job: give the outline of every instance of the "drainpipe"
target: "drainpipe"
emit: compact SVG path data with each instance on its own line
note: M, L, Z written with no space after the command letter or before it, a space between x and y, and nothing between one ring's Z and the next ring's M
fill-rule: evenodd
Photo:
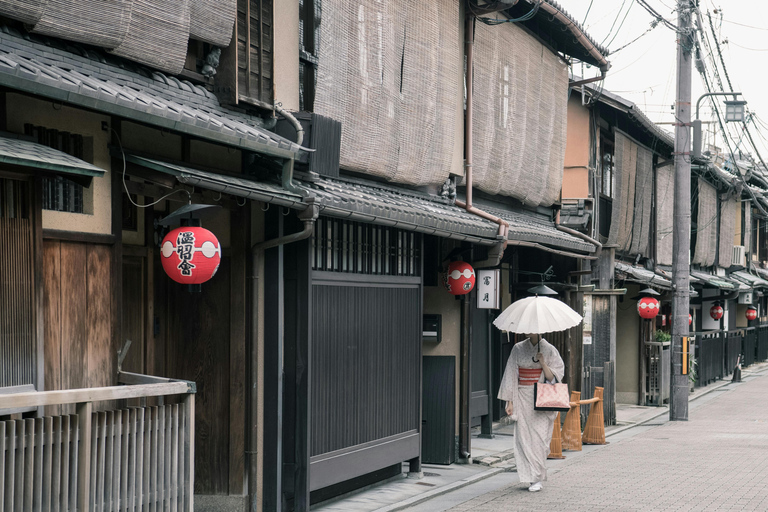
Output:
M567 227L560 224L560 211L558 210L555 216L555 226L558 230L571 235L579 238L595 246L597 253L602 249L602 244L597 240L583 233L573 229Z
M467 295L463 295L461 301L462 306L461 327L460 366L460 404L459 419L459 457L462 463L470 463L471 451L470 443L471 441L470 435L469 414L469 363L470 355L469 351L471 311L470 299Z
M576 87L587 84L603 80L607 74L607 68L603 69L601 67L601 75L587 79L571 82L569 83L569 87Z
M259 322L258 271L259 259L267 249L291 243L305 239L312 235L315 221L319 215L319 207L313 203L314 199L308 198L310 203L305 210L299 212L298 217L305 223L302 231L255 244L251 248L251 355L251 382L253 387L249 390L250 396L250 408L248 432L249 442L248 463L248 486L250 498L250 511L257 511L257 498L256 494L258 465L257 460L258 432L258 411L260 406L255 386L259 376L256 344L259 338Z
M274 108L277 112L285 117L292 125L295 129L297 134L297 138L296 143L299 147L302 145L304 134L305 133L303 128L299 121L289 112L283 109L280 104L276 104Z
M497 266L507 246L507 238L509 223L498 217L473 206L472 202L473 196L473 136L472 132L473 128L472 102L473 96L473 61L474 27L475 17L469 14L466 19L465 43L466 47L466 88L467 94L465 118L465 165L466 187L466 203L456 199L455 204L468 212L491 221L499 225L498 237L502 237L497 263L489 266Z
M306 239L312 235L315 220L319 217L319 206L314 204L314 198L307 198L310 203L306 209L299 212L298 215L299 219L303 221L304 225L303 230L292 234L258 243L252 246L252 254L255 259L257 252L262 252L268 249Z
M298 189L292 181L294 168L294 158L284 160L282 171L282 185L284 189L296 194L301 194L300 189ZM301 147L304 136L304 130L298 119L289 112L282 108L281 104L276 104L274 107L276 111L287 119L292 125L296 131L297 137L296 144Z

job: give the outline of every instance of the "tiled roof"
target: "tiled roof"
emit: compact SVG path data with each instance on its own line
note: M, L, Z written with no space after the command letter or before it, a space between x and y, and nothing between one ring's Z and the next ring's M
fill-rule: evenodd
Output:
M703 272L692 271L691 275L702 281L703 284L727 290L739 290L741 283L735 282L723 277L705 273Z
M589 42L601 53L605 56L609 56L609 50L598 43L587 33L585 28L569 13L556 1L552 0L544 0L544 2L553 6L565 16L566 16L573 25L578 28Z
M654 272L641 267L627 264L616 260L615 265L615 271L618 278L653 286L655 286L669 290L673 288L671 280L658 275Z
M190 83L78 45L73 45L54 39L19 32L3 25L0 29L0 85L71 104L115 115L247 150L284 158L289 158L302 150L298 145L263 128L263 121L259 118L224 109L215 96L205 89Z
M46 146L25 140L0 137L0 162L13 165L32 167L51 171L90 177L102 176L106 171L89 163L68 154Z
M732 277L745 283L749 285L754 288L768 288L768 281L758 276L752 274L746 271L736 271L731 273Z
M671 151L674 147L674 136L670 133L660 127L648 118L646 114L635 104L631 101L603 88L601 84L585 84L585 88L590 89L591 93L596 95L600 102L626 112L628 117L639 125L666 146Z
M126 153L124 157L127 161L138 165L174 176L179 183L198 187L223 193L267 203L294 208L305 208L301 197L286 190L275 184L249 179L243 176L234 176L200 170Z
M492 244L497 241L498 226L490 221L469 213L443 198L381 184L374 186L353 180L321 178L314 182L299 183L300 188L304 189L320 207L320 214L401 228L446 237L471 241L478 243ZM578 238L557 230L553 223L537 219L530 215L505 211L493 211L488 209L489 213L496 214L510 222L509 239L537 242L557 247L589 252L594 251L594 247Z

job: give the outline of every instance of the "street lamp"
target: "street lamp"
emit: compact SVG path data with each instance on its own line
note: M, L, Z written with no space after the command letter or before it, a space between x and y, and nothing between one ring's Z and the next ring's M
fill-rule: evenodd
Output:
M744 106L748 102L741 100L725 100L724 102L726 106L725 121L728 122L742 122L744 119Z
M721 93L707 93L699 97L696 104L696 117L691 124L693 129L692 154L692 158L700 158L702 153L701 149L702 143L701 125L702 123L699 117L699 109L701 100L706 97L711 96L733 96L734 100L728 100L724 101L726 107L725 122L744 122L744 107L747 102L743 100L737 100L736 97L742 94L739 92L723 92Z

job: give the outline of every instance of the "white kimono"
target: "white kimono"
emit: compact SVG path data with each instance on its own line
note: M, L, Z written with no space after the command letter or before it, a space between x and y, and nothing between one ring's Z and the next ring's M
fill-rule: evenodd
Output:
M511 420L515 422L515 458L520 481L533 483L547 480L546 461L550 446L556 412L552 411L534 411L534 385L519 385L520 369L541 369L541 364L532 362L537 353L541 352L547 365L558 380L562 380L564 373L564 363L557 349L542 338L537 346L532 346L529 339L515 344L508 359L498 395L499 399L512 402L513 410ZM545 382L545 376L542 370L539 382Z

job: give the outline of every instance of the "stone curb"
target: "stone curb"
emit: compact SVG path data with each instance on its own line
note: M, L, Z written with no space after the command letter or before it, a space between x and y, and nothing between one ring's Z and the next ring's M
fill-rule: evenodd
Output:
M483 459L474 458L472 463L487 466L494 466L497 464L514 458L514 449L504 451L495 453L491 455L481 458Z
M507 468L492 468L472 476L409 498L400 502L377 509L373 512L393 512L405 509L424 502L436 497L470 485L477 482L507 471Z

